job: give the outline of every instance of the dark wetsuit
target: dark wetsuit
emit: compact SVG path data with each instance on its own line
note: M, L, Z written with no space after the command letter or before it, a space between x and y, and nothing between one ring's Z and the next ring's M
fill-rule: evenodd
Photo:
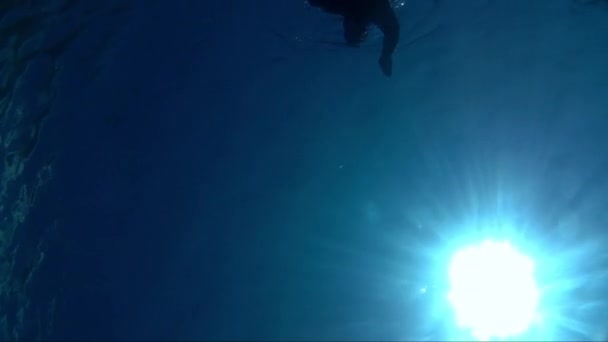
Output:
M382 52L380 60L380 64L384 73L389 77L392 73L392 55L398 43L399 37L399 24L395 13L388 0L307 0L311 6L318 7L329 13L344 16L344 21L345 37L349 40L348 36L353 34L347 31L358 31L352 26L358 26L363 29L372 24L376 25L383 32L384 36ZM356 45L359 42L348 42L352 45Z

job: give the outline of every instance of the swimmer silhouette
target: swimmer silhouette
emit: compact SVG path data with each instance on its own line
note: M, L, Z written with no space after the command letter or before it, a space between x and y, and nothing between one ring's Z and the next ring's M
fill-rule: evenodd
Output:
M382 50L379 62L382 72L389 78L392 74L392 56L399 40L399 23L394 11L388 0L307 0L311 6L320 8L326 12L343 16L343 21L344 37L347 45L357 47L365 40L370 24L376 25L383 33L384 37Z

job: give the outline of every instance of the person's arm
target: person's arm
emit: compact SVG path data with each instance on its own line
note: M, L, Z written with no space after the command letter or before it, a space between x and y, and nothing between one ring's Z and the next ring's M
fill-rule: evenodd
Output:
M379 62L384 73L389 77L392 73L392 55L395 50L399 40L400 28L397 17L388 0L386 0L374 11L372 20L375 25L377 25L384 35L383 42L382 53Z
M382 55L388 56L392 55L398 43L400 30L399 23L394 11L388 1L383 1L383 5L378 10L374 19L374 22L384 34Z

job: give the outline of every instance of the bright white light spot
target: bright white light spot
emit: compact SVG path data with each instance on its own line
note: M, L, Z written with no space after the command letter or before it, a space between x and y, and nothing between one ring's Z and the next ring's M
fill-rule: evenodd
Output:
M526 331L534 320L539 299L539 293L534 277L534 265L531 259L520 253L507 242L484 241L481 245L465 248L454 255L449 268L450 290L448 297L453 306L459 326L470 330L473 336L481 340L488 340L494 338L505 338L518 335Z

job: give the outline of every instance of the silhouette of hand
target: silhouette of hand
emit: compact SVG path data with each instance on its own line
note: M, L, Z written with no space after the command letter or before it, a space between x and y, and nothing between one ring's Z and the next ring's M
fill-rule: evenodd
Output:
M379 63L382 70L385 76L390 77L392 74L392 57L389 55L382 55L380 58Z

